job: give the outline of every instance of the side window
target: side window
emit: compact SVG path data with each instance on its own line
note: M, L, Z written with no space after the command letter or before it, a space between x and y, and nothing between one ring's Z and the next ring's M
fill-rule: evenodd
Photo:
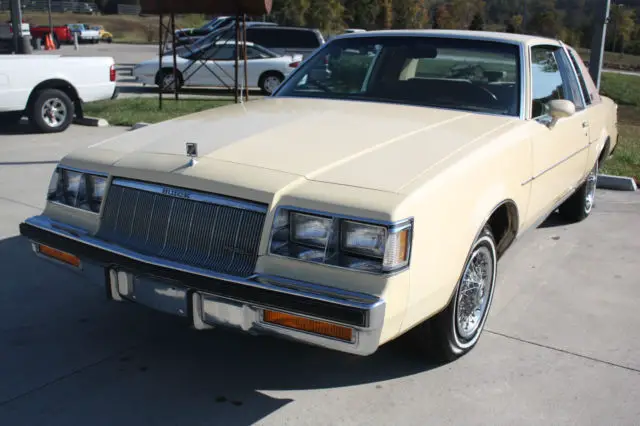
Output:
M271 31L256 28L254 29L247 29L247 41L255 43L255 44L263 46L268 48L272 46L273 43L271 41L272 37L270 36Z
M247 46L247 59L264 59L269 57L266 54L251 46ZM240 57L243 58L243 55L241 51Z
M538 118L546 115L546 104L550 101L556 99L566 99L564 87L560 70L554 54L553 49L542 47L533 47L531 50L532 76L532 118Z
M206 58L209 60L215 60L219 61L226 60L235 60L233 55L235 50L235 46L227 46L213 45L210 49Z
M547 115L547 103L555 99L565 99L570 100L576 104L576 108L580 109L584 108L579 90L578 83L571 69L570 64L564 53L563 49L556 46L536 46L531 49L532 75L532 118L539 118Z
M582 70L578 62L575 57L573 52L569 51L569 55L573 65L576 70L579 79L580 85L585 101L587 105L592 105L593 101Z

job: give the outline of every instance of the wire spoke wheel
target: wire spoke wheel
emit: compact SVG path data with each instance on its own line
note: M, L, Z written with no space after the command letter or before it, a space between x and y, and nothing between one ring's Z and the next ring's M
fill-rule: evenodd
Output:
M596 165L590 173L588 177L586 182L585 201L585 213L588 214L591 212L595 203L595 199L597 183L598 169L598 165L596 162Z
M467 265L462 278L457 296L457 300L455 314L456 328L459 335L463 340L470 340L477 334L487 312L493 284L494 276L494 260L490 249L485 246L480 246L473 253Z

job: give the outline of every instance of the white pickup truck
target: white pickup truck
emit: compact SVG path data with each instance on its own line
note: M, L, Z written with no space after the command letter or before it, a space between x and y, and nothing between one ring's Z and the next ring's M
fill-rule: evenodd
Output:
M34 55L0 55L0 128L16 122L24 116L28 117L32 125L43 133L63 132L71 123L74 117L83 118L82 103L115 98L117 94L115 65L113 57L68 57L57 55Z

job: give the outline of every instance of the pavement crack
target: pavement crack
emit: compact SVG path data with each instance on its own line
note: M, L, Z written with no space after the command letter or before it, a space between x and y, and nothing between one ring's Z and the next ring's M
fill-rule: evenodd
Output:
M104 357L92 363L83 366L71 371L70 372L59 377L27 391L0 402L0 407L2 407L18 400L33 394L62 381L66 379L74 376L90 368L94 367L119 356L139 346L137 345L132 345L117 352Z
M38 207L27 203L25 203L8 198L0 196L0 200L3 200L8 202L17 204L21 205L38 210L42 210L42 207Z
M539 343L497 332L486 329L485 328L485 332L508 339L550 350L561 353L573 356L614 367L623 369L637 373L640 373L640 369L638 369L608 361L603 360L563 349Z

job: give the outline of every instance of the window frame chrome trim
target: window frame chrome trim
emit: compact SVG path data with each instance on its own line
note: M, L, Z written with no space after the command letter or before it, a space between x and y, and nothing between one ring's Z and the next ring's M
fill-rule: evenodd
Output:
M504 39L482 35L447 34L443 33L429 33L428 30L421 33L415 33L409 32L405 33L399 32L379 33L369 32L346 34L340 35L328 41L323 45L315 50L313 54L309 56L293 71L287 75L283 81L273 93L267 97L274 97L297 99L301 98L294 96L289 96L279 95L288 81L294 78L296 73L301 69L305 62L314 60L315 57L320 55L328 45L336 40L348 38L385 37L405 37L428 38L471 40L506 44L518 47L519 52L520 72L520 83L519 81L520 101L519 114L514 116L490 112L476 112L467 111L455 108L445 108L452 110L494 116L516 118L523 120L527 119L526 85L527 65L527 43L520 40L514 40ZM433 107L432 108L442 109L444 108Z
M329 212L313 209L301 208L290 205L279 205L275 210L273 220L270 224L269 231L269 238L267 248L267 256L271 256L284 259L315 265L377 276L393 276L407 270L411 265L414 230L414 216L396 221L389 221L373 219L362 217ZM281 210L299 212L328 218L352 221L358 223L382 226L386 227L389 233L393 232L396 233L409 228L409 246L406 265L394 270L385 270L383 267L380 272L376 272L317 262L306 260L274 253L271 250L275 233L274 224L275 220L279 215Z
M114 177L110 186L119 186L162 195L174 198L181 198L193 201L250 211L265 214L268 212L268 206L260 204L221 195L169 185L158 184L135 180L118 177ZM166 189L179 191L188 195L188 197L180 197L164 191Z
M584 110L588 109L591 105L587 103L587 101L584 95L584 92L581 81L576 68L566 44L560 40L559 42L568 62L569 62L570 68L573 72L573 76L576 80L582 102Z

